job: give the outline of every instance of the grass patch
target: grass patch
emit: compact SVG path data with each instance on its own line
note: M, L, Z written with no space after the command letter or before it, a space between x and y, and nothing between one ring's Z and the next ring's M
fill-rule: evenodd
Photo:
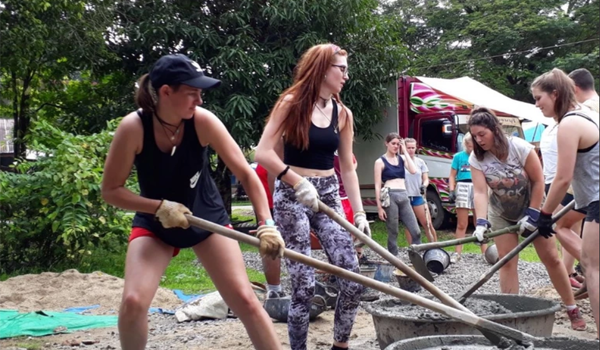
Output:
M214 285L205 270L197 265L195 255L191 249L183 249L171 262L166 271L160 285L165 288L172 289L179 289L187 293L196 293L214 290ZM123 278L126 252L127 247L124 245L115 252L109 252L101 250L96 250L79 265L75 266L66 264L61 266L54 266L48 269L34 269L26 271L21 271L8 275L0 275L0 282L16 275L31 273L40 273L45 271L58 272L74 268L83 273L88 273L99 271L118 277ZM385 223L378 220L371 225L373 239L383 247L387 247L387 234ZM519 255L522 260L532 262L540 262L533 246L529 246ZM247 211L235 210L232 215L232 222L249 220L255 222L255 216L246 215ZM265 278L263 272L250 269L246 269L250 280L265 283ZM404 234L404 226L400 223L398 241L399 247L406 247L407 243ZM480 249L476 244L465 244L462 252L480 254ZM454 238L453 233L446 231L438 231L438 238L442 241ZM258 252L257 248L246 244L240 243L241 250L247 252ZM449 247L445 250L454 252L454 247ZM35 347L19 346L25 348L37 349Z
M232 201L231 205L233 206L231 207L240 206L252 206L252 203L248 200L246 201Z
M387 247L387 230L384 222L378 220L371 224L372 237L375 241L384 247ZM519 258L525 261L532 262L541 262L533 245L529 245L519 254ZM472 243L463 245L463 253L481 254L480 247ZM453 232L442 230L437 232L439 242L440 241L445 241L455 239ZM399 228L398 243L399 247L405 247L408 245L404 234L405 227L400 223ZM449 252L454 252L454 247L448 247L443 249ZM426 240L424 231L422 228L422 235ZM466 237L471 234L468 231ZM524 240L520 237L520 241Z

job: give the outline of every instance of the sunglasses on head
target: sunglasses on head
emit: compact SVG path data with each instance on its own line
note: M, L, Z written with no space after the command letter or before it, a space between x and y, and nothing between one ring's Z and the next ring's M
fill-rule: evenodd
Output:
M341 48L338 46L334 44L330 44L333 50L333 53L334 55L341 51Z

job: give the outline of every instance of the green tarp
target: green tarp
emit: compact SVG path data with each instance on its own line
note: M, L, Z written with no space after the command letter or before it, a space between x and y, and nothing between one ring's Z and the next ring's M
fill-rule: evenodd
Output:
M0 339L21 336L42 336L54 334L56 329L61 333L87 329L109 327L117 325L117 316L80 315L72 313L41 311L26 313L20 313L15 310L0 310Z

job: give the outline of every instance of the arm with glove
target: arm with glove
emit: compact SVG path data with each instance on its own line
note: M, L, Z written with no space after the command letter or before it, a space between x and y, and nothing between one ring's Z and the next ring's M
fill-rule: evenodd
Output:
M487 209L489 200L488 193L488 188L485 176L481 170L473 168L472 171L472 180L474 188L474 198L475 212L477 215L476 228L473 234L481 244L485 243L484 234L488 232L491 228L491 225L486 218L488 213Z
M371 230L362 204L362 200L358 178L353 160L353 143L354 135L352 127L353 120L351 111L347 108L342 109L346 112L346 121L344 126L340 131L340 144L338 150L340 165L340 171L343 183L354 213L354 224L359 230L369 237L371 237Z

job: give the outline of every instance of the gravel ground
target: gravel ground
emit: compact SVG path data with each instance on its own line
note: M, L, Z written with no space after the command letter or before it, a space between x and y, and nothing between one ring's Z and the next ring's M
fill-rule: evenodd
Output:
M442 274L435 276L434 284L439 288L445 292L452 295L458 295L476 281L491 267L480 254L463 254L462 258L458 263L450 265ZM519 266L520 293L528 294L535 290L548 285L550 280L543 264L520 261ZM478 289L476 293L488 294L491 293L499 293L499 277L497 272L483 286ZM262 262L260 257L257 253L249 252L244 252L244 258L247 267L257 270L262 270ZM291 283L285 265L285 261L282 261L282 286L288 295L291 289ZM382 261L382 258L368 248L364 248L364 253L370 261ZM400 248L399 258L407 264L410 263L406 248ZM319 260L327 261L324 251L313 251L312 257ZM432 295L427 291L423 289L416 294L425 296ZM381 297L385 297L385 294L372 290ZM399 287L397 281L389 283L394 286Z
M177 323L173 316L152 314L149 318L149 335L147 349L187 349L206 350L219 349L246 350L252 347L240 321L234 318L216 321L200 321L184 323ZM43 338L42 349L56 349L63 350L81 347L86 349L103 350L119 349L117 328L107 328L69 334L63 334ZM457 295L475 281L490 267L483 259L482 255L464 254L462 260L448 268L443 274L436 276L434 284L447 293ZM350 349L379 350L371 317L362 307L358 314L350 344ZM310 324L309 350L329 350L331 346L331 338L334 312L328 310ZM527 294L549 285L550 281L542 264L537 263L519 262L519 275L521 283L521 293ZM262 270L262 261L257 253L244 252L244 258L248 267L258 270ZM286 323L275 322L275 329L285 349L289 349ZM499 293L497 274L479 289L477 293ZM290 294L290 281L284 261L282 267L282 284L286 293ZM17 349L18 342L0 341L0 348ZM313 257L326 262L325 254L321 251L313 251ZM406 263L410 263L405 249L401 251L400 258ZM369 260L376 260L374 253L366 248L365 253ZM416 294L424 296L431 296L427 291L423 290ZM388 297L376 291L371 291L382 297ZM391 285L398 287L397 281L392 281ZM92 344L83 345L85 341Z

